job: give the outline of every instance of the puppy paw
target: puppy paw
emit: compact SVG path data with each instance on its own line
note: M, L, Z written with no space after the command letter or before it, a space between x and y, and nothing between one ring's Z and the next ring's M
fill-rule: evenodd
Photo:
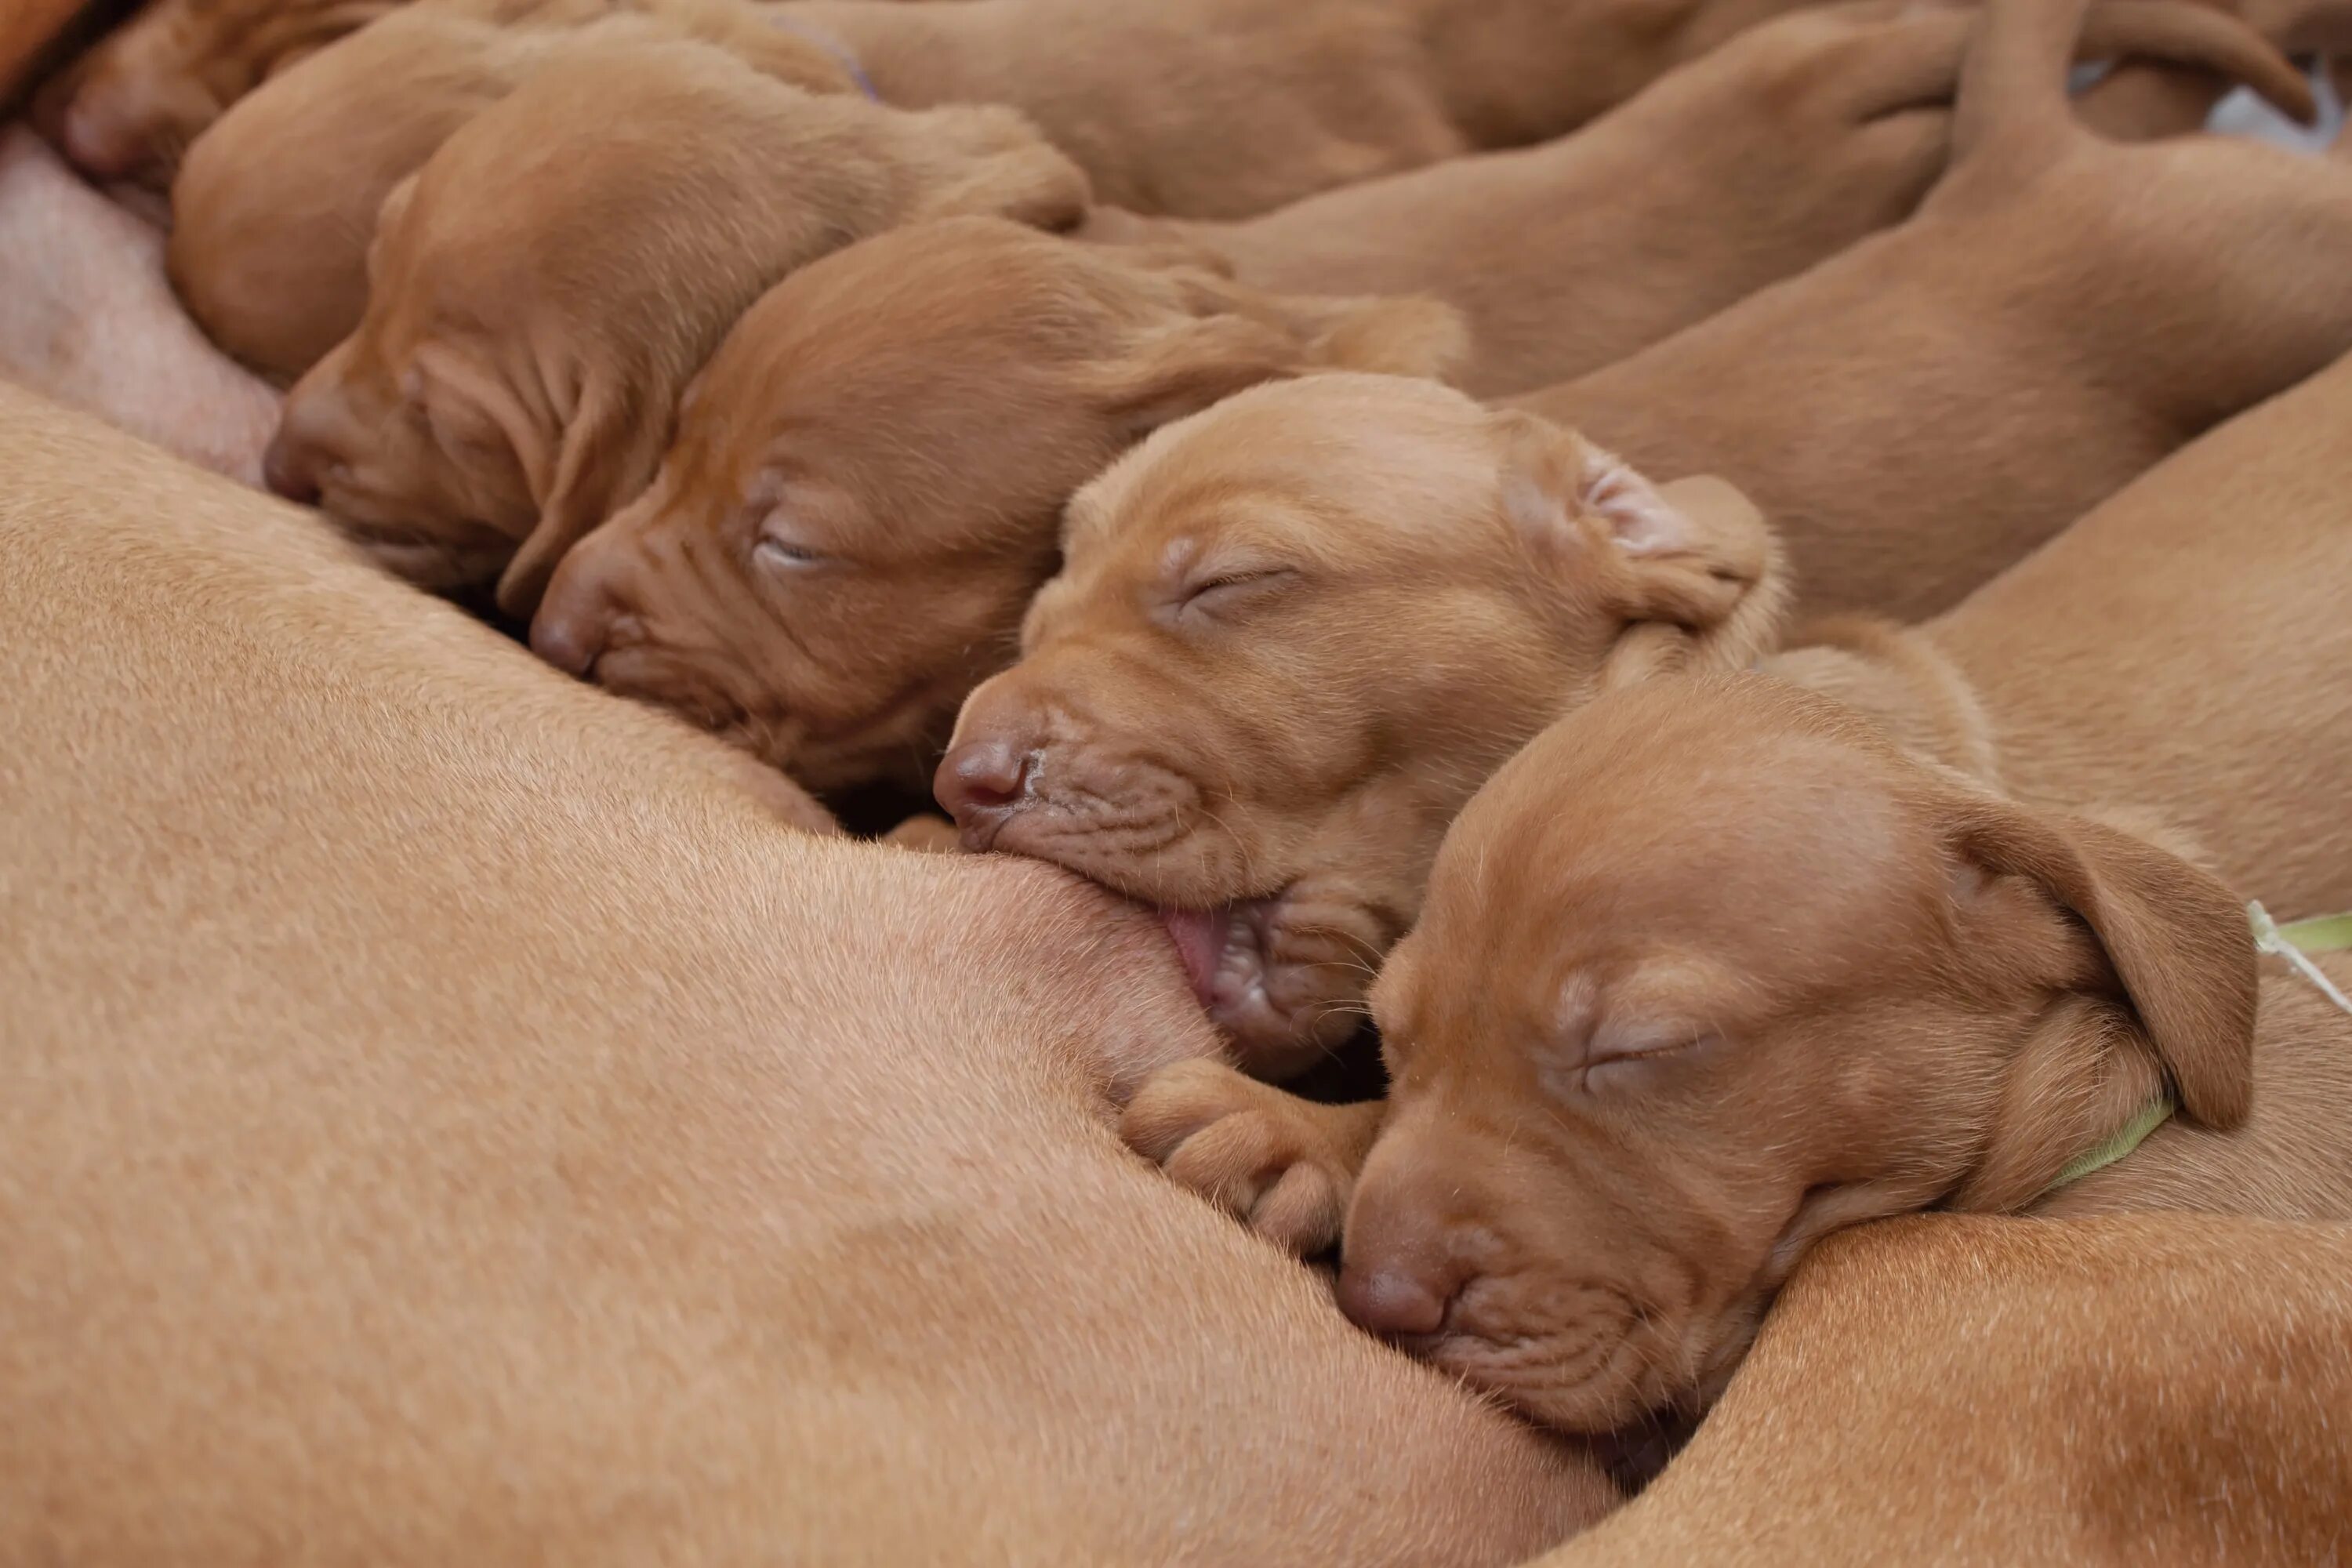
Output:
M1121 1135L1138 1152L1160 1163L1171 1178L1241 1219L1264 1237L1298 1256L1310 1257L1338 1243L1351 1187L1378 1131L1383 1102L1333 1106L1304 1100L1214 1061L1189 1060L1164 1068L1145 1083L1122 1115Z
M940 854L956 854L961 851L960 833L955 825L945 818L932 814L919 814L908 817L881 837L879 842L916 852Z

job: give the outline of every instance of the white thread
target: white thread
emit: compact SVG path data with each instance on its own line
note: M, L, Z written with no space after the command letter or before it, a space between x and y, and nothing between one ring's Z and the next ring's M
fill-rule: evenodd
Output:
M2311 959L2283 934L2273 920L2259 901L2252 901L2247 906L2256 950L2284 959L2345 1013L2352 1015L2352 1002Z

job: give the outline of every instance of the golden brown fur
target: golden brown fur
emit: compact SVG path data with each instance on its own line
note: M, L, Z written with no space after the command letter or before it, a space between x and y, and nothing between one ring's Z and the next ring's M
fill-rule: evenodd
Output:
M0 1243L16 1284L0 1295L0 1559L114 1564L269 1555L285 1563L1145 1563L1181 1549L1204 1561L1506 1564L1596 1518L1611 1494L1591 1468L1354 1332L1315 1282L1134 1164L1103 1124L1103 1089L1211 1040L1157 930L1078 882L1034 866L907 854L778 831L716 742L565 680L458 614L390 584L310 519L0 387L0 593L16 678L3 688L0 988L12 1072L0 1105Z
M850 89L843 67L812 41L762 24L756 12L731 0L418 0L275 77L232 108L192 148L173 187L173 277L191 311L215 341L250 365L290 384L359 325L367 301L366 255L384 198L457 129L541 67L575 52L660 38L659 28L722 46L767 76L819 93ZM646 17L583 27L617 12Z
M2318 369L2352 345L2352 310L2335 283L2337 258L2352 247L2352 184L2330 165L2243 140L2202 136L2128 148L2103 142L2071 123L2061 88L2076 2L2034 10L2018 47L1981 53L1962 89L1955 169L1911 222L1600 373L1521 401L1652 469L1721 472L1751 494L1787 540L1808 605L1916 616L1945 608L2179 445Z
M1428 381L1335 374L1249 390L1149 439L1071 502L1061 574L1040 592L1024 624L1021 663L979 688L965 705L935 787L972 846L1047 858L1171 911L1203 998L1259 1071L1294 1073L1354 1032L1370 967L1414 918L1430 856L1453 814L1489 772L1546 721L1599 690L1677 668L1739 668L1775 641L1785 588L1769 529L1735 492L1703 479L1656 489L1606 453L1538 419L1493 412Z
M2255 1025L2246 895L2295 915L2352 903L2338 779L2352 768L2352 649L2334 590L2352 566L2338 497L2351 461L2352 361L2173 457L2031 559L1917 634L1853 625L1729 684L1659 683L1617 692L1566 719L1496 774L1454 826L1431 877L1427 910L1372 992L1397 1086L1387 1111L1307 1106L1206 1063L1170 1068L1129 1108L1129 1137L1187 1183L1291 1246L1310 1251L1346 1228L1353 1309L1369 1322L1419 1334L1443 1363L1567 1425L1612 1425L1654 1405L1703 1399L1730 1369L1777 1280L1820 1235L1874 1215L1933 1205L2067 1215L2154 1207L2341 1219L2352 1207L2352 1023L2307 982L2273 964ZM2061 1167L2105 1141L2168 1086L2183 1112L2121 1163L2046 1196ZM2178 857L2147 814L2181 824L2234 890Z
M1440 373L1460 351L1460 323L1444 307L1418 301L1307 300L1263 295L1177 257L1087 247L1000 219L968 217L908 226L829 256L777 285L735 325L699 379L659 475L647 493L568 552L533 622L533 646L558 666L676 710L819 788L883 782L924 786L964 695L1013 656L1021 610L1055 568L1059 513L1081 485L1147 434L1247 385L1329 365Z
M1101 200L1135 211L1207 218L1248 216L1329 188L1488 147L1522 145L1565 133L1748 26L1811 0L1609 0L1562 6L1550 0L1169 0L1149 5L1105 5L1097 0L978 0L878 6L850 0L793 0L782 13L835 35L857 55L885 100L914 106L992 100L1020 107L1087 170Z
M808 95L701 43L616 39L593 45L583 40L449 137L416 175L388 196L371 261L371 298L360 328L295 387L270 461L271 483L297 499L315 499L390 566L427 587L455 588L496 582L502 609L527 617L562 552L646 486L669 439L677 397L733 321L778 278L855 239L922 218L981 211L1050 226L1075 221L1086 200L1083 177L1010 110L959 107L910 115L845 94Z
M1538 147L1465 157L1330 192L1242 223L1153 223L1107 211L1089 220L1088 237L1180 239L1227 258L1243 281L1271 289L1357 294L1429 293L1464 309L1472 322L1474 353L1460 383L1477 396L1500 396L1585 375L1660 341L1906 218L1946 165L1953 86L1973 20L1966 8L1906 6L1889 2L1809 8L1759 26L1664 77L1585 130ZM2093 10L2078 49L2082 57L2154 56L2208 65L2185 89L2199 124L2226 75L2283 83L2254 36L2202 6L2133 3ZM2100 122L2134 130L2146 114L2117 105ZM2134 86L2116 79L2103 95Z

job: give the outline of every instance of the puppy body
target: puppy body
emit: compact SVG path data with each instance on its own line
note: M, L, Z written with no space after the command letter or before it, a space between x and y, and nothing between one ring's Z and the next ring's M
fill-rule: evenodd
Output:
M1019 106L1087 171L1101 200L1135 211L1207 218L1248 216L1339 185L1450 158L1475 148L1522 145L1564 133L1621 101L1678 62L1699 55L1748 26L1809 0L1671 0L1665 6L1626 0L1560 7L1539 0L1320 0L1271 6L1255 0L1185 0L1147 6L1103 5L1092 0L978 0L883 6L824 0L792 0L781 12L838 37L858 58L885 100L915 106L994 100Z
M1248 221L1218 224L1139 220L1124 213L1097 212L1084 234L1193 243L1230 262L1241 280L1270 289L1360 294L1428 293L1463 309L1472 323L1474 353L1458 383L1478 396L1501 396L1585 375L1660 341L1906 218L1943 170L1949 146L1949 100L1974 19L1967 9L1864 5L1810 8L1759 26L1663 78L1584 130L1540 146L1465 157L1326 193ZM2095 8L2079 45L2084 58L2157 54L2269 80L2255 36L2201 7L2130 4Z
M1085 205L1084 177L1010 110L980 107L908 114L847 94L811 95L764 76L724 51L694 42L617 37L582 41L446 140L415 178L387 197L362 324L294 389L269 463L272 484L300 499L316 499L397 571L431 588L497 584L502 608L527 617L562 551L648 484L668 442L678 395L734 321L779 277L857 238L910 221L963 212L998 213L1046 226L1073 223Z
M1960 95L1954 169L1910 222L1600 373L1522 402L1656 471L1714 470L1741 484L1786 537L1809 607L1923 616L1946 608L2186 440L2322 367L2352 345L2352 311L2333 281L2335 259L2352 245L2352 185L2331 165L2237 139L2193 137L2150 146L2114 146L2073 125L2063 93L2065 55L2082 5L2069 2L2024 25L2006 12L2010 42L1988 37L1971 58ZM2267 89L2284 100L2294 90L2284 79Z
M276 75L234 106L194 143L172 186L173 219L170 255L173 279L190 311L215 341L248 364L287 384L299 377L359 325L367 302L367 253L384 199L453 133L541 68L576 52L679 37L718 44L775 80L822 93L853 89L842 64L814 41L775 27L730 0L420 0ZM625 13L646 18L587 25Z

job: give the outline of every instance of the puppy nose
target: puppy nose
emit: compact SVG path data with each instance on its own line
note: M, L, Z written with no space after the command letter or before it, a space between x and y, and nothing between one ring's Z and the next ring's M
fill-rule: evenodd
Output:
M143 156L137 137L100 102L92 89L85 89L67 104L61 115L58 140L68 160L85 174L98 180L123 179L135 172Z
M940 805L956 821L968 848L985 849L1004 820L1019 805L1028 790L1032 769L1032 754L1005 737L988 737L966 742L948 752L934 774L934 795Z
M271 491L288 500L307 505L316 505L321 496L314 469L304 444L293 435L289 425L283 422L265 450L263 470L265 481Z
M557 569L530 623L530 645L543 660L576 677L586 678L606 649L622 609L598 561L593 537L573 547Z
M1402 1259L1390 1259L1361 1268L1350 1260L1343 1266L1338 1284L1338 1300L1345 1316L1369 1331L1384 1336L1424 1335L1435 1332L1442 1327L1454 1289L1452 1282L1435 1271L1417 1268Z

